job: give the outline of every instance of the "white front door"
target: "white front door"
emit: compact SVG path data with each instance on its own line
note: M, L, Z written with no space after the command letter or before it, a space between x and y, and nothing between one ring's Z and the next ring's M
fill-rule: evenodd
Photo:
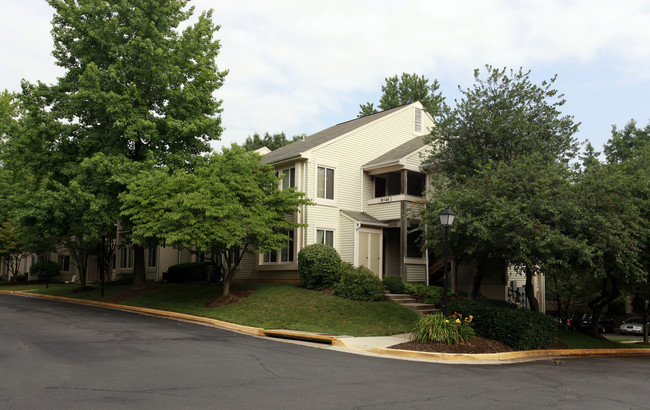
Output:
M381 253L382 245L381 230L359 229L358 234L358 242L359 246L358 257L358 265L363 266L367 268L380 278L382 277L382 251Z

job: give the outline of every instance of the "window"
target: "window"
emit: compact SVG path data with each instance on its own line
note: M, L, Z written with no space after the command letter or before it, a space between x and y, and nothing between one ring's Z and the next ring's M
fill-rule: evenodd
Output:
M421 110L417 108L415 110L414 129L415 132L421 132L422 128L422 110Z
M327 199L332 200L334 199L334 168L323 167L319 166L317 170L317 198Z
M332 230L321 229L317 229L316 234L316 243L328 245L332 247L334 246L334 231Z
M125 268L132 268L133 266L133 247L129 246L130 247L122 248L120 251L120 268L124 269Z
M262 259L264 263L279 263L277 262L283 263L294 262L294 231L292 230L287 232L288 237L287 244L282 250L278 251L273 251L265 252Z
M61 271L64 272L69 272L70 270L70 256L68 255L59 255L58 258L58 263Z
M398 195L401 193L401 172L391 172L393 173L383 174L380 176L375 176L374 180L375 184L375 198L387 196Z
M284 169L279 173L284 174L284 175L281 181L281 190L286 190L295 187L295 168L293 167L292 168Z
M150 267L156 267L157 254L156 249L155 247L152 247L148 249L148 262L147 266Z
M421 196L425 190L425 182L426 180L425 175L420 173L409 171L407 175L407 194L415 196Z
M384 197L386 196L386 179L381 177L375 177L374 181L375 183L375 198Z

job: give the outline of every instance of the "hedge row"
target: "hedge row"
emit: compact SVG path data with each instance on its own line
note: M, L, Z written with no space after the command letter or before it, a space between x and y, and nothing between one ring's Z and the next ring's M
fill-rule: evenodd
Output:
M513 305L504 302L483 300L484 301L457 301L449 304L449 312L456 312L465 316L473 315L473 327L477 335L500 342L516 350L529 350L549 348L554 342L556 337L557 325L552 317L541 313L517 308Z

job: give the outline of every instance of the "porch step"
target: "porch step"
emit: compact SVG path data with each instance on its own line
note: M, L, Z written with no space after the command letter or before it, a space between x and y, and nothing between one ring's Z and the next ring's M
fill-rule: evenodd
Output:
M418 303L411 295L407 294L395 294L387 293L385 297L389 300L399 304L421 315L431 314L439 312L434 305L422 303Z

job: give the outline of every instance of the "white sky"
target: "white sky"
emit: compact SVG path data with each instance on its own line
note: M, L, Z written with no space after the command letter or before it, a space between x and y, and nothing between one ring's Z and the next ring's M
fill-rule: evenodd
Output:
M578 137L581 141L588 138L599 150L610 136L612 123L621 127L633 117L644 127L650 119L650 2L643 0L606 1L602 0L469 0L456 2L433 0L370 1L336 0L320 1L194 0L197 12L213 7L215 22L223 27L216 33L223 46L217 61L220 69L230 69L224 85L216 94L224 102L222 143L241 142L254 133L285 131L288 137L304 133L308 135L335 124L355 118L362 103L378 102L384 78L404 72L421 74L432 80L438 79L449 104L459 97L458 87L467 88L473 84L473 70L488 63L498 67L530 69L536 84L557 74L556 88L566 96L564 111L582 123ZM21 79L53 83L60 73L51 56L50 22L53 11L44 0L3 1L0 17L0 90L19 90Z

